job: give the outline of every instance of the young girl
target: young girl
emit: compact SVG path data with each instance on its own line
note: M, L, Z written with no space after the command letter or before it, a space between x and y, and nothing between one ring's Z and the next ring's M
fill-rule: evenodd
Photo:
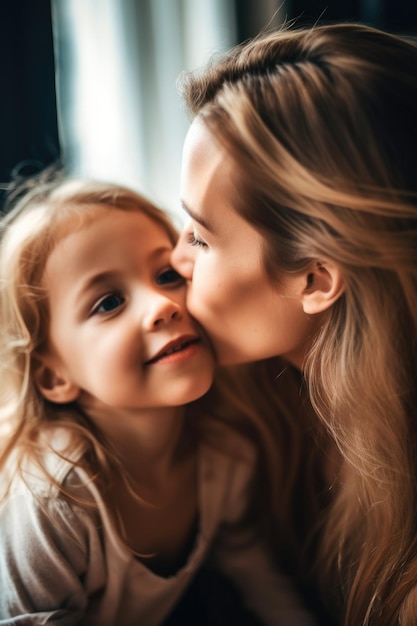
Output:
M325 498L317 551L308 562L323 579L322 594L346 626L415 626L417 622L417 213L417 42L362 25L338 24L269 33L232 50L182 81L186 102L194 117L185 142L182 173L182 201L192 220L173 257L174 266L189 282L187 306L208 333L220 362L229 364L280 356L288 372L299 371L299 384L292 396L293 420L298 420L297 404L310 402L335 443L328 462L327 486L316 494ZM266 394L281 394L283 375ZM285 451L282 440L277 443L277 462Z
M162 624L211 550L214 562L236 581L248 603L266 624L312 624L312 620L285 578L274 571L258 537L248 528L249 498L255 474L255 454L248 440L233 431L234 408L225 398L217 417L209 402L183 407L206 393L213 381L214 360L206 339L185 308L185 283L170 265L170 257L177 235L165 215L136 193L114 185L70 181L48 183L31 188L2 220L0 256L1 305L0 386L2 433L0 531L0 623L31 623L109 625Z

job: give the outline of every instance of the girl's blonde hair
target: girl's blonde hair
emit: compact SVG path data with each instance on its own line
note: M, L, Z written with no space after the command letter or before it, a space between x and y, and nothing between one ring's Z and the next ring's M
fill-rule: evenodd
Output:
M181 90L191 113L198 116L235 161L235 209L263 234L265 241L265 265L268 276L277 282L281 273L302 271L314 260L331 260L341 268L347 290L328 313L319 333L313 340L303 368L314 409L331 434L343 459L322 530L317 569L327 573L323 594L329 598L334 574L338 570L345 624L386 626L399 623L414 626L417 618L417 364L416 360L417 338L417 47L415 42L362 25L340 24L266 34L237 48L199 72L181 77Z
M37 363L37 355L45 346L49 322L48 299L43 284L44 268L51 251L63 237L99 217L106 210L137 211L144 213L161 225L174 245L177 238L176 230L166 215L143 196L119 185L97 182L65 179L60 173L45 172L14 190L9 202L10 207L0 219L0 472L4 469L13 456L14 470L22 474L23 460L28 457L46 472L42 460L45 450L45 442L42 435L48 427L62 425L72 430L75 438L89 443L90 466L104 484L112 463L118 462L87 418L73 408L51 404L43 398L33 381L33 371ZM3 490L3 496L7 495L10 481ZM52 476L47 476L52 483ZM74 447L74 437L71 442Z

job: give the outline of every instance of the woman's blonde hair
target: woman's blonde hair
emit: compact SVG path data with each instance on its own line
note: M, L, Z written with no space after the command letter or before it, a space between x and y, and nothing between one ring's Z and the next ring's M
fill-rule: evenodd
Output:
M302 271L314 260L330 260L341 267L347 290L328 313L319 333L313 340L303 368L314 409L331 434L344 459L325 516L317 567L328 574L323 593L327 597L337 569L346 624L386 626L399 623L413 626L417 619L417 250L417 47L414 41L358 24L337 24L267 34L236 48L197 73L183 75L179 84L190 112L202 119L222 147L235 159L235 209L265 236L265 268L272 281L284 273Z
M14 460L14 470L22 474L23 460L28 457L47 474L42 460L45 452L45 441L42 436L47 428L62 425L74 432L70 447L74 447L74 438L89 443L89 468L104 483L113 462L117 464L117 460L88 419L72 407L54 405L44 399L34 383L33 372L37 362L37 356L46 345L49 321L48 300L43 284L43 277L45 265L52 250L63 237L95 219L107 210L134 211L144 213L161 225L174 245L177 238L177 232L165 213L140 194L118 185L99 182L66 179L63 174L47 171L16 188L10 196L9 207L0 220L0 471L3 471L10 459ZM10 482L3 484L3 498L7 493ZM48 474L48 478L52 483L54 478Z

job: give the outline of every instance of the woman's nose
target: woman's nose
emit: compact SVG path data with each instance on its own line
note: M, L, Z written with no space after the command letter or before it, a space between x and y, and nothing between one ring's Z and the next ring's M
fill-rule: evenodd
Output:
M185 227L180 236L171 256L171 263L175 270L187 280L191 280L193 275L195 250L188 242L188 237L190 232L190 228Z

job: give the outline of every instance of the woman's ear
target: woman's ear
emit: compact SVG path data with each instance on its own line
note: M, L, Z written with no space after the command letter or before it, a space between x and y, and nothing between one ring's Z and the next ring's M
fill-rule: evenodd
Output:
M62 372L52 357L43 355L37 357L37 364L34 371L34 381L39 391L45 399L55 403L62 404L68 403L74 401L78 398L80 391L79 387L74 383L67 374Z
M345 291L345 282L340 269L337 265L327 261L316 261L309 269L305 276L305 284L302 296L302 304L304 312L311 315L325 311L335 303Z

